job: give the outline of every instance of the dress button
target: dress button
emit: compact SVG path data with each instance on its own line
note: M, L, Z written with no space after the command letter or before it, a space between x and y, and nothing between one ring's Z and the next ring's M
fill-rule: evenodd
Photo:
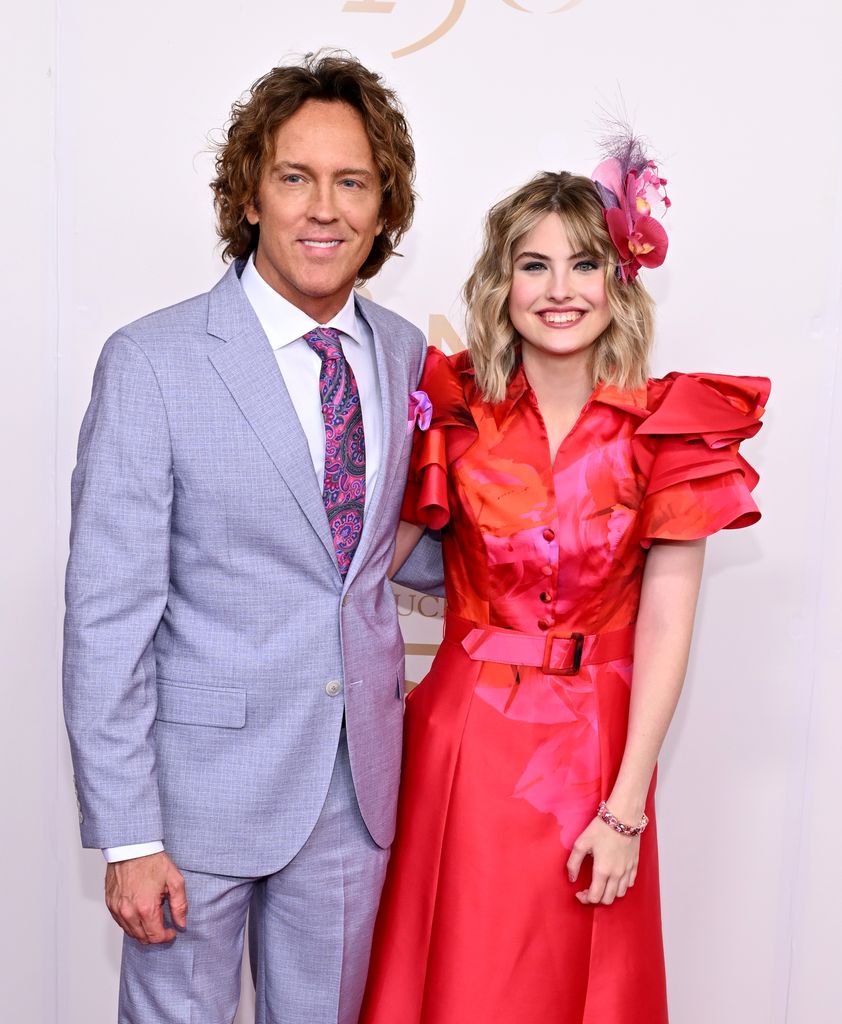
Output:
M347 594L342 597L341 604L342 607L346 607L349 603L351 599L349 594Z
M325 691L329 696L334 697L340 693L342 689L342 683L338 680L335 679L328 682L325 687Z
M549 541L553 540L555 536L555 532L550 528L548 528L543 531L543 536L545 540Z
M552 624L551 620L542 619L537 622L539 628L543 631L548 630Z
M545 603L548 603L552 601L553 596L551 592L545 591L540 594L540 600Z
M548 576L552 575L553 570L551 565L546 565L542 567L542 571L543 575Z

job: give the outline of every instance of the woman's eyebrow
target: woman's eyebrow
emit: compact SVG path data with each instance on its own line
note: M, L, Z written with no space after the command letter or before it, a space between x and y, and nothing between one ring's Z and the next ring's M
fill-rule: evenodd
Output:
M518 254L515 258L519 259L524 257L546 261L551 261L551 257L541 253L530 251L525 251ZM584 251L580 251L566 258L569 261L575 261L584 258L594 258L591 253Z

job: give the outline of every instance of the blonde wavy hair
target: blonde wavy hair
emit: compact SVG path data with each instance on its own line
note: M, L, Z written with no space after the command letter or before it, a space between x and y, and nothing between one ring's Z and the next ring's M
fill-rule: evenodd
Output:
M654 303L639 280L624 282L618 276L618 257L607 232L601 200L592 179L577 174L544 172L492 207L485 220L483 248L463 291L467 309L468 343L477 383L486 401L497 402L505 396L507 385L517 364L520 339L511 322L508 311L508 300L513 274L513 256L516 245L547 213L559 214L574 251L584 252L604 267L606 294L613 319L592 347L592 384L609 383L623 389L644 385L648 375L648 360L654 332Z

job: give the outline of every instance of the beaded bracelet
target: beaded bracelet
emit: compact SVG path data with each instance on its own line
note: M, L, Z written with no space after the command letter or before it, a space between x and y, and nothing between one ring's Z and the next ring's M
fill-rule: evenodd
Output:
M597 812L598 817L618 833L628 837L635 837L640 835L645 829L649 822L648 816L644 813L638 826L630 826L623 823L610 812L605 801L602 801L599 805Z

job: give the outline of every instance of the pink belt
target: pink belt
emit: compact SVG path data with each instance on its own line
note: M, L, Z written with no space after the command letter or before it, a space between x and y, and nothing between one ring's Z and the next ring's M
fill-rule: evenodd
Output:
M480 624L448 614L445 620L444 639L460 644L472 660L541 668L546 675L575 675L581 665L598 664L630 657L633 653L634 637L634 624L612 631L595 634L585 634L551 629L540 635L533 635L503 628Z

